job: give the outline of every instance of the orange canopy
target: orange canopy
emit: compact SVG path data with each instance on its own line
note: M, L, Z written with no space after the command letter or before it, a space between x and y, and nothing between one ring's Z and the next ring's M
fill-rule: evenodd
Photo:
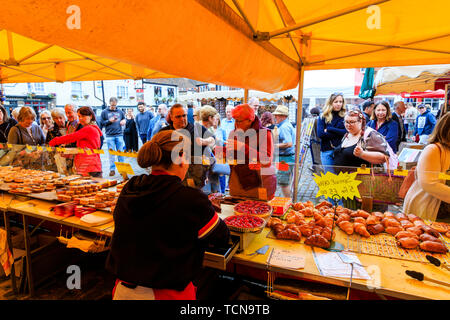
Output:
M450 26L447 15L450 8L448 0L424 1L418 0L317 0L313 1L281 0L166 0L157 1L81 0L76 1L62 0L33 1L29 0L1 0L0 28L12 32L12 49L0 42L0 78L5 82L65 80L76 79L83 69L93 77L97 68L104 72L94 76L108 79L113 76L132 78L146 77L153 72L158 72L157 77L170 76L185 77L201 81L269 92L276 92L297 87L300 67L306 70L450 63ZM32 74L30 64L39 58L53 60L53 70L43 77L16 75L22 70ZM71 60L80 58L90 65L72 70ZM42 49L43 56L35 55L27 60L27 56ZM102 65L84 57L98 58Z

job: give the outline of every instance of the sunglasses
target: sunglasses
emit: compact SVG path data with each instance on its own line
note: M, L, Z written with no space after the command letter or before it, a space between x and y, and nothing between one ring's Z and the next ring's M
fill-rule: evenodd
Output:
M45 120L49 120L52 118L48 117L43 117L40 119Z

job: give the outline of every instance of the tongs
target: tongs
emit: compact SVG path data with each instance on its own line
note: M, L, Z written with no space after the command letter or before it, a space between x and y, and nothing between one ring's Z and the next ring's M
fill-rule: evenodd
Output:
M445 269L450 270L450 266L446 263L445 262L443 263L438 259L430 255L426 255L426 259L431 263L437 267L441 267Z
M427 281L439 284L445 286L450 287L450 283L449 283L442 281L433 279L426 276L423 273L411 270L406 270L405 273L409 276L417 280L422 281L426 280Z

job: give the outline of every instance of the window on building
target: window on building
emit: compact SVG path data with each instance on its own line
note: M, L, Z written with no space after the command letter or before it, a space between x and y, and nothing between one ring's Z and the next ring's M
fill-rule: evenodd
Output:
M44 91L44 84L42 83L34 83L34 86L35 92L43 93Z
M120 99L128 99L128 87L126 86L117 86L117 97Z
M72 96L81 97L82 95L82 83L80 82L73 82L71 83L72 87Z
M170 98L174 98L175 94L175 92L174 88L169 88L167 89L168 97Z
M162 95L162 88L159 86L155 86L154 89L154 96L157 97L161 97Z

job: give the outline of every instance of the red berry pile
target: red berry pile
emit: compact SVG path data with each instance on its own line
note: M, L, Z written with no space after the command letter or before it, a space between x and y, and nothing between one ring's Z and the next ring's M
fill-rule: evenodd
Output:
M245 214L259 215L263 215L271 211L271 206L263 202L256 201L250 200L246 201L241 202L234 207L234 210L240 213Z
M241 228L256 228L262 226L264 223L264 219L261 218L256 216L246 215L235 215L224 218L224 222L229 226Z

